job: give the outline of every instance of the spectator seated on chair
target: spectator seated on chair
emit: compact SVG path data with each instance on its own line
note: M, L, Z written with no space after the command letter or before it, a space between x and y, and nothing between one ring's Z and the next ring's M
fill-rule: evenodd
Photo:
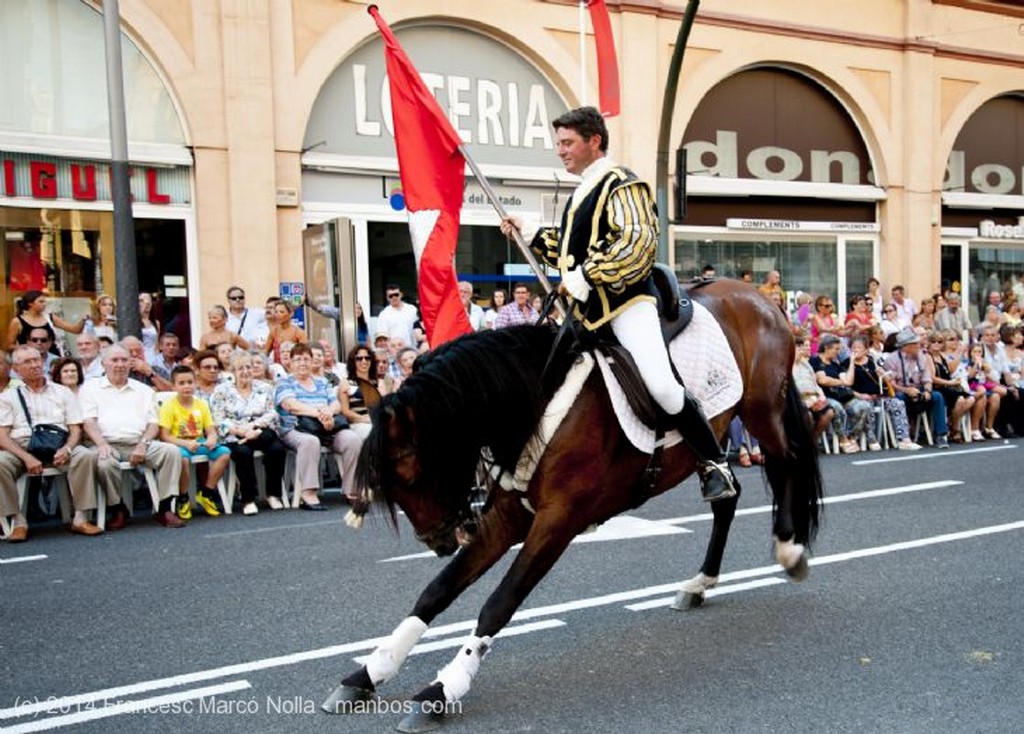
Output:
M177 516L184 521L191 519L191 510L188 495L192 460L199 456L207 457L208 465L204 488L196 492L196 502L210 517L222 514L217 504L217 485L230 464L230 452L228 448L219 444L217 431L208 403L195 395L196 381L195 374L191 368L179 365L172 370L172 378L175 395L165 401L159 410L160 437L164 442L178 447L181 457L181 470L178 489Z
M845 427L846 433L839 436L841 450L845 453L855 453L860 450L855 437L868 430L870 436L874 437L874 414L870 404L855 397L851 388L854 377L854 370L851 362L840 362L839 355L841 340L835 334L825 333L820 338L818 348L818 356L811 358L810 362L815 372L816 378L828 398L841 406L847 417Z
M1018 392L1016 388L1010 389L1005 382L1012 378L1006 355L1006 350L1000 338L1000 328L985 323L980 330L981 345L983 350L983 362L985 366L984 386L989 393L989 403L986 418L987 428L981 430L985 436L992 439L1001 438L1011 424L1015 426L1020 424L1021 403L1018 399ZM994 400L998 407L993 407Z
M131 358L127 350L119 345L112 345L103 355L105 377L87 381L80 392L84 430L97 452L97 475L108 499L108 507L114 502L114 512L106 527L113 531L124 526L128 509L118 500L121 481L121 461L125 460L134 467L143 465L155 470L158 496L157 521L166 527L176 528L185 526L172 510L171 505L177 490L180 475L179 452L174 446L155 440L159 432L156 395L152 388L128 378Z
M815 372L809 361L810 351L809 339L804 336L797 336L795 340L796 348L792 373L795 385L800 394L801 399L807 407L814 422L814 434L817 439L830 425L836 436L846 435L846 415L841 404L833 400L829 400L817 380Z
M282 482L287 449L276 432L279 421L274 402L274 388L270 383L253 379L253 363L262 362L262 356L239 352L232 358L231 367L234 377L233 383L223 383L217 387L211 400L211 407L214 423L222 440L228 448L238 476L244 515L256 514L257 480L254 451L262 451L268 504L274 510L283 509Z
M1005 370L1003 374L1003 383L1014 400L1017 409L1008 420L1003 435L1007 437L1019 437L1024 436L1024 328L1020 325L1014 326L1005 323L1000 330L1000 338L1003 344L1005 360Z
M961 434L960 427L964 416L970 414L971 438L976 440L981 438L978 427L985 408L986 400L983 390L980 395L980 400L971 394L966 378L966 369L962 367L958 356L949 361L943 352L947 344L954 344L958 341L954 330L940 330L931 332L928 338L928 350L933 366L932 377L934 389L942 394L949 411L950 440L954 442L964 442L969 438Z
M891 420L898 448L902 450L919 450L921 446L910 440L910 429L905 405L902 400L890 395L891 385L884 373L879 370L868 352L868 337L859 334L850 340L851 362L854 366L854 378L852 389L856 398L880 406ZM875 442L876 448L869 443L873 451L882 448ZM880 414L878 420L884 419Z
M28 535L27 520L21 510L17 489L17 480L24 474L41 475L46 464L67 471L67 479L75 511L71 526L72 532L89 536L101 533L100 528L87 520L85 513L96 508L95 473L97 453L81 444L82 414L77 398L64 386L47 381L43 368L43 356L31 346L19 346L14 350L13 361L24 385L0 394L0 515L13 518L12 529L7 538L9 542L25 541ZM67 440L52 457L38 457L27 451L34 425L52 424L67 431Z
M949 449L945 399L941 393L933 390L931 361L920 351L920 339L912 327L907 327L898 332L895 343L897 350L887 358L884 368L889 375L896 393L905 403L909 420L913 421L921 413L928 412L933 423L935 434L935 447L942 449Z
M323 510L327 508L318 499L320 483L319 461L321 445L328 447L334 454L342 478L343 490L350 497L355 490L355 469L363 439L347 427L337 428L344 419L340 416L341 406L334 390L325 379L312 376L311 350L307 344L295 344L291 356L291 374L278 382L275 399L281 421L282 441L295 452L296 474L294 487L301 492L301 507L310 510ZM314 428L316 433L300 431L300 418L314 419L301 422L302 429Z

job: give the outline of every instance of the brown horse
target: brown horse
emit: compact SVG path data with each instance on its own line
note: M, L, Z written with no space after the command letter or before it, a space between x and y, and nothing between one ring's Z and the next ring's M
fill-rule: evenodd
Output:
M695 470L695 458L683 442L665 451L663 469L652 486L644 477L650 458L633 447L618 424L599 370L592 371L579 395L541 457L524 494L492 487L482 514L477 519L469 504L482 451L499 466L513 471L554 390L542 379L556 332L546 325L474 333L441 347L417 363L417 369L397 393L384 398L360 457L357 476L363 496L385 502L394 523L396 505L404 511L420 540L441 556L463 548L425 589L409 615L358 671L345 678L322 706L336 714L373 695L378 685L392 678L430 623L516 543L524 543L510 568L480 612L475 632L434 681L414 697L414 709L399 725L399 731L425 731L441 725L445 704L463 698L491 641L578 534L676 486ZM714 314L727 336L743 378L744 392L740 403L711 421L721 437L735 411L760 443L774 500L773 525L777 561L798 581L807 574L806 549L816 531L822 486L809 417L790 379L794 348L790 330L778 308L752 288L736 281L719 280L693 290L691 296ZM716 580L738 497L712 503L714 523L702 571L683 585L676 606L696 605ZM360 517L368 509L364 503L353 511Z

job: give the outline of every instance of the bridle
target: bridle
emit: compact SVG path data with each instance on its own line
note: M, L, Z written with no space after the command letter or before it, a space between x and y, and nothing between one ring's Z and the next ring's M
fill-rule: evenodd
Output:
M453 536L458 528L462 528L468 535L474 535L476 531L476 524L480 515L479 511L475 511L468 501L464 507L445 515L441 522L434 527L421 533L416 531L415 538L432 549L439 543ZM417 447L414 441L391 454L389 458L393 464L417 453Z

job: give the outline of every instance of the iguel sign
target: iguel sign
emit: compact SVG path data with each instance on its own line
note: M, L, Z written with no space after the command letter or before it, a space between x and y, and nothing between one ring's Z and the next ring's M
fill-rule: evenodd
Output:
M111 201L110 167L104 164L53 158L37 158L22 154L0 154L0 195L11 198L30 198L40 200ZM181 200L176 201L166 190L172 188L178 191L181 187L170 182L177 170L151 167L138 167L129 170L132 199L158 205L188 202Z
M567 110L565 101L539 70L509 47L477 32L451 26L423 26L402 27L395 32L455 129L480 163L552 167L558 164L553 155L553 132L550 121ZM394 157L391 102L382 40L375 36L344 60L326 81L315 104L305 133L304 148L323 153L365 157Z

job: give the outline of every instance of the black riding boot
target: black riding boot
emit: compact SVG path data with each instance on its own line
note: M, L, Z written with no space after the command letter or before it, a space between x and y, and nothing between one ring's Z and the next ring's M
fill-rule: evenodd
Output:
M687 391L683 410L675 416L675 426L698 459L697 473L701 480L702 497L706 501L714 501L731 498L736 495L732 474L727 462L727 457L698 403Z

